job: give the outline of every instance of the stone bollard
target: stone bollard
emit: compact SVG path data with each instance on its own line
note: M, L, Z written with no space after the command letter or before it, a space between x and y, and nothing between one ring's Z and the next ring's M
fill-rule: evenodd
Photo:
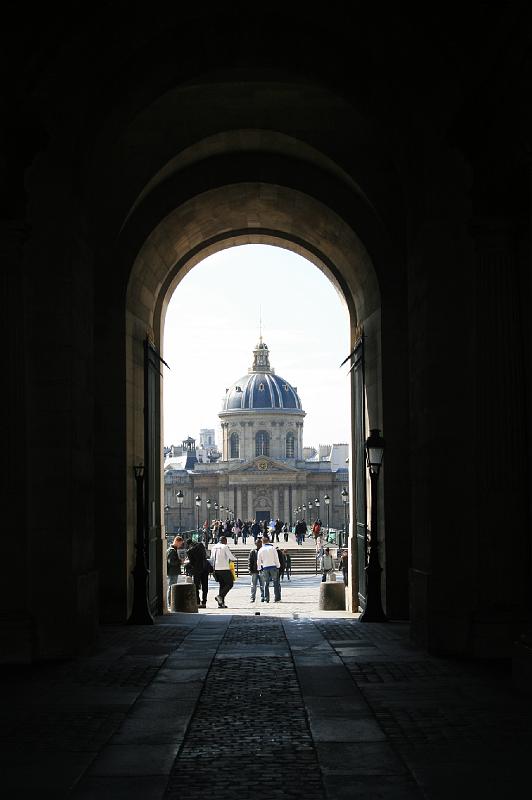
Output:
M198 613L196 589L194 583L184 582L172 584L170 599L171 600L170 607L172 612Z
M345 610L346 606L345 591L345 587L344 582L328 581L320 583L319 602L319 609L322 610L332 611L337 610Z

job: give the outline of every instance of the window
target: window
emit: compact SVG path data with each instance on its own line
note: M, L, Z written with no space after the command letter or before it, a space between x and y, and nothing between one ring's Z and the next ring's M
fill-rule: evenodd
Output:
M256 446L256 456L269 456L269 434L265 431L258 431L255 438Z
M286 458L295 458L295 441L293 433L288 433L286 437Z
M239 458L239 437L237 433L232 433L230 436L230 458Z
M264 391L265 389L264 383L261 382L258 387L259 391Z

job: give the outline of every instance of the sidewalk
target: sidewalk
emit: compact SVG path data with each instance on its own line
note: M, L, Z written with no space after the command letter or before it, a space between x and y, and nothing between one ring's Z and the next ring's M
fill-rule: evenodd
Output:
M316 611L311 584L283 589L285 602L271 606L245 609L246 585L242 583L229 594L234 608L164 616L151 627L108 626L102 629L100 647L94 655L62 663L2 669L1 700L2 788L7 799L32 797L149 800L180 797L252 800L260 792L271 798L304 798L308 800L365 800L379 798L447 800L525 796L518 787L529 786L529 761L532 750L532 700L513 692L508 664L471 662L431 657L410 644L407 623L363 624L347 614ZM268 787L258 783L257 763L268 776Z

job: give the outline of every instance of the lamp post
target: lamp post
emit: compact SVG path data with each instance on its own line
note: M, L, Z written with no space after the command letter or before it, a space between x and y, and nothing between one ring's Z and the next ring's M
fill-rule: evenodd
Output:
M149 572L146 566L145 555L144 499L144 465L139 465L133 466L136 484L136 559L133 571L134 585L133 605L131 614L128 620L128 624L155 624L149 608L147 590L147 583Z
M329 509L330 503L330 498L327 493L326 495L325 493L324 500L327 511L327 539L329 536L329 519L330 507Z
M181 533L182 521L181 517L182 511L182 506L184 498L183 492L179 489L175 494L177 505L178 503L179 515L179 526L178 533Z
M379 429L371 429L365 446L367 466L369 470L371 489L371 534L368 563L365 569L366 575L366 607L358 621L362 622L385 622L387 619L382 607L381 594L381 575L382 569L379 562L377 509L378 495L377 491L379 474L383 459L385 444Z
M200 524L199 517L201 502L201 497L197 494L195 498L195 503L197 511L197 530L198 538L199 540L200 528Z
M307 502L309 517L309 524L312 524L311 511L313 504L311 500L308 500Z
M344 486L344 488L341 493L342 500L344 505L344 530L345 544L347 544L347 508L349 500L349 495L347 491ZM340 547L342 544L340 541Z
M208 522L207 529L205 533L205 546L207 547L209 542L210 522L210 518L211 500L207 499L206 503L207 509L207 515L208 513L207 522Z
M171 509L169 505L168 504L164 506L165 520L165 532L167 532L168 528L168 515Z
M215 519L217 522L219 518L218 516L219 506L217 502L215 502L214 507L215 515ZM215 543L216 541L217 525L216 525L213 530L212 535L212 542Z
M301 509L302 507L303 521L307 522L306 521L306 505L307 504L303 503Z

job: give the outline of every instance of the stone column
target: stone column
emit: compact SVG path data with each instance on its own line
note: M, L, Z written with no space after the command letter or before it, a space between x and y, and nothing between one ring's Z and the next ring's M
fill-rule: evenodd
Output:
M248 519L254 519L255 515L254 510L254 505L253 488L248 486L248 490L247 507L248 510L247 515Z
M242 489L239 485L237 488L237 507L235 510L235 517L240 517L242 520L244 517L244 510L242 504Z
M274 488L272 493L273 495L273 518L276 519L279 517L279 490L276 486L276 488Z
M289 501L289 487L284 487L284 500L283 517L283 521L290 523L291 521L289 518L290 514Z

